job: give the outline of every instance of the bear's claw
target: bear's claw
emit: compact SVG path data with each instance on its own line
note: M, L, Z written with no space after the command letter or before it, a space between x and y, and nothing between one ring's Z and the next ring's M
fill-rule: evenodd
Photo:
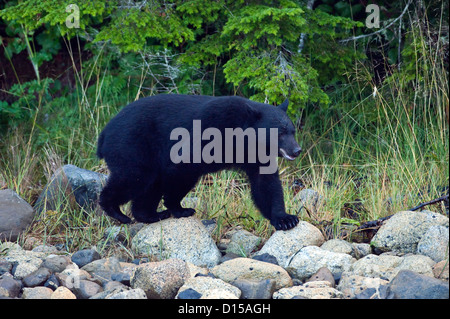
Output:
M293 215L286 214L285 216L272 219L271 223L275 228L277 230L288 230L294 228L299 222L298 217Z

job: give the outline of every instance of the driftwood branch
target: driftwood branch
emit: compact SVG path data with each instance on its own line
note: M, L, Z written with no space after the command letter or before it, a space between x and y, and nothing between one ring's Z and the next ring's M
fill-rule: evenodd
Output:
M382 32L390 27L403 17L404 14L406 13L409 6L412 2L412 0L409 0L402 13L395 19L389 24L385 27L372 33L363 35L356 36L341 40L337 41L340 43L346 43L350 41L353 41L372 36Z
M359 226L355 231L361 231L369 229L375 229L379 227L385 221L392 217L394 215L390 215L390 216L383 217L376 220L370 221L368 221ZM448 201L449 199L449 195L446 195L427 202L425 202L417 206L407 210L410 211L415 211L420 209L426 206L437 203L443 201Z
M415 211L428 205L434 204L439 202L442 201L449 200L449 195L446 195L439 198L432 200L428 202L423 203L413 208L409 209L409 211Z

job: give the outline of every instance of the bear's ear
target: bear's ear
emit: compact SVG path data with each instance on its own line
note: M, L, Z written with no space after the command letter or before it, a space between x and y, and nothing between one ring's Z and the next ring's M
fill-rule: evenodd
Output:
M257 121L261 119L262 115L258 109L252 105L248 104L250 103L245 103L247 114L249 120Z
M287 112L288 107L289 103L288 99L286 99L282 104L278 106L279 109L285 112Z

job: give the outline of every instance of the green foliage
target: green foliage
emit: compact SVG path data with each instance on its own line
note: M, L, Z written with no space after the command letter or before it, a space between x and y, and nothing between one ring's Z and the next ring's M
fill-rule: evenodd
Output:
M0 17L22 27L32 37L36 38L41 48L29 57L38 68L44 60L48 61L59 50L57 33L71 37L77 34L99 45L115 46L122 52L146 52L160 46L165 49L170 49L176 56L171 63L178 65L188 65L200 68L202 74L207 74L208 81L226 81L232 92L223 92L223 85L219 90L226 94L235 93L248 95L255 100L279 104L289 95L293 103L292 115L309 102L325 106L329 103L329 98L320 88L320 74L303 54L297 53L300 35L305 34L310 41L316 36L326 39L331 50L335 39L350 29L361 24L350 19L331 15L320 10L307 10L297 1L283 0L279 1L189 0L132 2L119 0L111 1L91 1L78 4L80 12L80 29L66 27L65 23L69 13L65 10L71 1L28 0L12 4L0 12ZM173 80L177 87L176 92L192 92L186 77L180 76ZM202 81L192 81L198 88L197 93L217 91L216 84L200 83L206 78L202 77ZM343 52L336 62L336 69L340 71L354 59ZM23 49L23 44L12 41L10 45L10 55ZM318 59L323 63L328 63L330 56L336 56L330 51L330 55ZM47 27L45 32L39 31L42 26ZM316 55L310 48L309 54ZM210 72L214 73L211 80Z
M10 124L14 124L16 125L22 121L29 120L34 115L35 111L40 105L43 99L50 99L50 85L55 81L52 79L46 78L41 81L34 80L21 84L14 84L8 92L18 98L13 103L9 103L5 101L0 101L0 123L4 122L8 120Z

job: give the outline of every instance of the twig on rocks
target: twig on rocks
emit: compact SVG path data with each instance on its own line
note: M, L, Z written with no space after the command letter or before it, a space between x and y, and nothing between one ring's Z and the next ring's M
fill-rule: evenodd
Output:
M358 232L368 230L377 230L382 224L385 221L392 217L394 215L388 215L390 216L383 217L376 220L370 221L368 221L359 226L354 232ZM421 204L408 210L409 211L415 211L428 205L434 204L443 201L448 201L449 199L449 195L446 195L441 197Z

